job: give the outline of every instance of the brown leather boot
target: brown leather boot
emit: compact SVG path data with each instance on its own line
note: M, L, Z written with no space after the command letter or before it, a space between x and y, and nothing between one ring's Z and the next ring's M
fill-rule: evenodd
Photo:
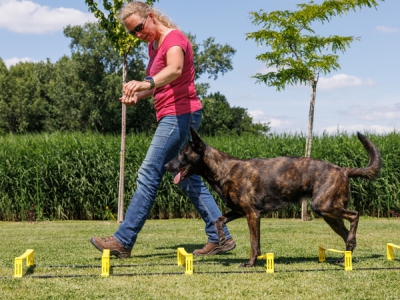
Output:
M131 250L125 248L118 243L116 239L113 236L104 238L92 237L90 241L99 251L103 252L104 249L109 249L110 251L110 255L114 255L118 258L129 258L131 255Z
M219 245L218 243L213 243L207 242L205 246L201 249L197 249L193 251L194 256L195 255L201 256L208 255L215 255L219 253L223 253L231 250L235 248L236 246L235 241L231 238L227 240L226 241L223 245Z

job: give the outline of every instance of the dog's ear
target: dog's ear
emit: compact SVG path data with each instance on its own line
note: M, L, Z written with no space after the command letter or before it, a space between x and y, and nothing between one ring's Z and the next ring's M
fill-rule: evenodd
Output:
M202 140L193 126L190 127L192 137L192 141L193 145L194 146L196 150L203 152L206 146L206 145L203 140Z

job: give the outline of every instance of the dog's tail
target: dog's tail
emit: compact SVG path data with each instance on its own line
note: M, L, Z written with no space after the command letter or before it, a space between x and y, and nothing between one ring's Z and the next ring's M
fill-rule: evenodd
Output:
M360 177L372 180L377 177L380 171L382 166L382 162L380 153L375 144L370 141L366 136L358 132L357 133L358 139L360 140L369 155L370 160L368 166L364 168L347 168L347 177Z

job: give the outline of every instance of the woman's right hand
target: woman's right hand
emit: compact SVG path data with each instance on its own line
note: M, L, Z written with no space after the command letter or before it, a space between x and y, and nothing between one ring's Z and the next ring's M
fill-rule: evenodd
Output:
M138 96L137 93L133 94L133 96L126 96L124 95L120 98L119 98L122 103L128 106L134 106L138 101L138 99L139 101Z

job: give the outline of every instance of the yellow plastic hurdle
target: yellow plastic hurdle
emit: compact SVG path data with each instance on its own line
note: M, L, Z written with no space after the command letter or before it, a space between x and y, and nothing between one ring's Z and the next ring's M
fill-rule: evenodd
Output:
M193 254L188 254L185 250L184 248L178 248L177 251L177 264L181 266L184 265L185 265L185 275L193 275Z
M109 249L105 249L103 250L102 259L102 267L101 276L104 277L109 277L110 273L110 251Z
M261 259L266 259L266 273L274 273L274 253L266 253L266 254L262 256L259 256L256 258Z
M22 262L25 258L26 260L26 266L31 267L29 266L34 266L34 251L33 249L29 249L25 251L25 253L20 256L15 258L14 261L14 278L21 278L22 276L22 269L23 271Z
M257 256L257 259L266 259L266 273L274 273L274 253L266 253L266 254L261 256ZM252 251L250 247L250 255L249 255L251 258Z
M344 267L345 271L351 271L352 269L352 252L350 251L344 251L333 249L328 248L321 246L319 246L319 262L324 262L326 258L325 253L327 251L338 253L343 253L345 257L345 265Z
M398 245L396 245L392 243L388 243L386 244L387 254L387 259L390 260L394 260L394 249L400 249L400 246Z

